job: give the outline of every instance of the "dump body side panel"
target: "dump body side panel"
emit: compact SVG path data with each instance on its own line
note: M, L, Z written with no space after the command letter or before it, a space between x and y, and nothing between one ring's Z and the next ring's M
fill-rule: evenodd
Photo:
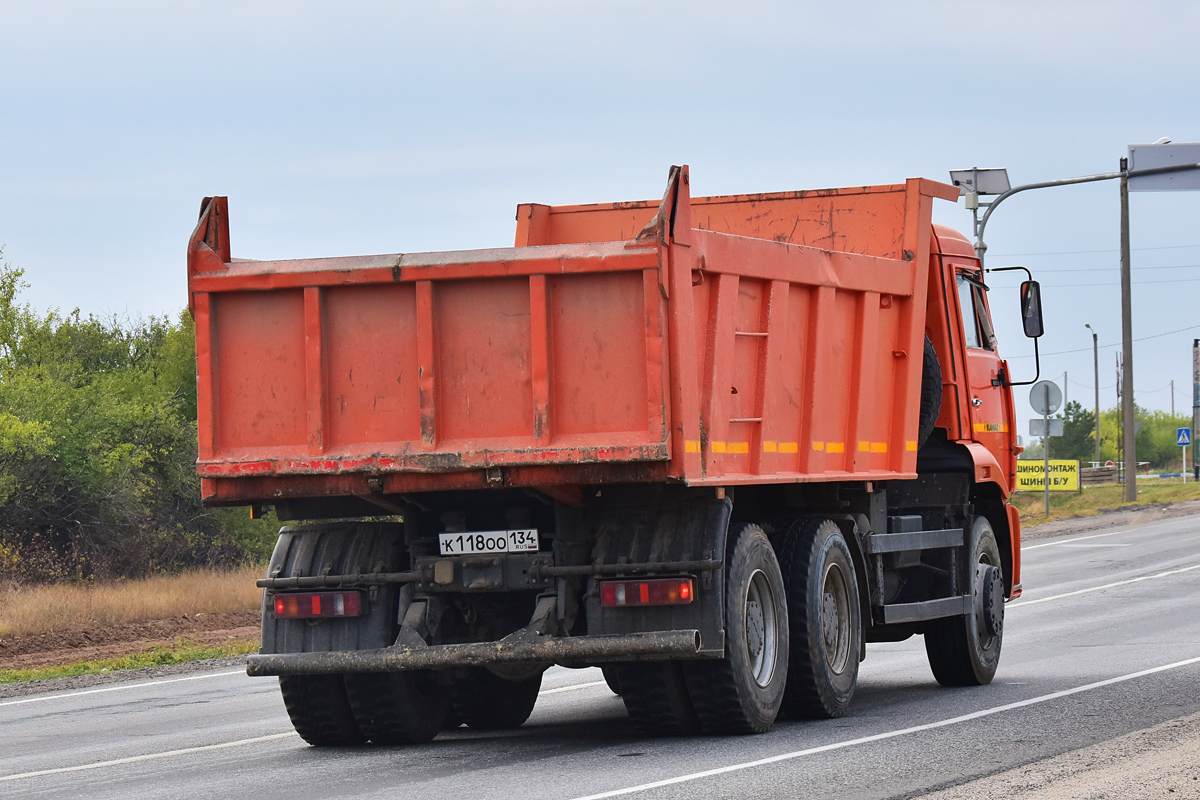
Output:
M225 198L207 203L189 250L189 283L197 330L201 485L209 503L246 503L282 497L371 496L413 491L531 485L549 487L673 478L691 484L793 482L914 476L932 200L954 191L922 179L886 187L690 200L685 168L675 171L664 200L563 212L546 206L521 207L517 248L273 262L230 259ZM597 235L624 237L615 241L544 241ZM836 244L827 250L787 240ZM571 221L550 238L553 220Z

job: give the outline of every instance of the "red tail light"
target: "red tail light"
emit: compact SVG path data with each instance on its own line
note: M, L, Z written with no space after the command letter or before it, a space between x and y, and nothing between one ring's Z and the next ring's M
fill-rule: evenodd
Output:
M632 581L605 581L600 583L600 598L602 607L655 606L689 604L694 601L694 586L692 578L663 578Z
M274 612L276 618L355 617L361 615L361 593L356 591L343 592L295 593L277 594L274 598Z

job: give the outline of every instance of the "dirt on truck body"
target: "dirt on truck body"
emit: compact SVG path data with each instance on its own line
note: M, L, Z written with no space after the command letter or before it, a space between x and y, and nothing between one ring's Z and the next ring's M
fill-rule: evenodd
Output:
M779 715L837 717L850 705L865 644L923 634L935 679L949 685L989 683L999 661L1005 600L1020 594L1020 522L1009 501L1016 459L1011 377L997 351L980 263L962 235L930 223L933 202L958 198L958 189L931 181L788 193L691 198L687 167L674 167L661 202L518 207L515 248L282 261L232 259L226 198L206 198L188 253L190 305L196 324L202 493L209 505L247 505L305 523L282 528L263 587L262 648L249 659L249 674L277 676L298 733L316 745L427 741L451 719L483 729L517 727L529 716L548 665L601 666L639 728L651 734L764 732ZM1021 289L1025 331L1040 336L1041 309L1035 281Z

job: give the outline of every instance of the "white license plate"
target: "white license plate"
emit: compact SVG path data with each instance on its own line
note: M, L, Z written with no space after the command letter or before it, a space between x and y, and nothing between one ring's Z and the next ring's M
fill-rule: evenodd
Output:
M441 555L483 554L513 552L531 552L539 549L538 529L519 529L511 530L479 532L439 533L439 551Z

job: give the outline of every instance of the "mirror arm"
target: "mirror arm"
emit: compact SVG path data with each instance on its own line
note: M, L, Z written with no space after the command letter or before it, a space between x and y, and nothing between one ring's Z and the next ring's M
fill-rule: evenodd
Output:
M1025 272L1027 280L1032 281L1033 279L1032 275L1029 269L1023 266L1012 266L1014 267L988 268L984 272L998 272L1019 270Z
M1016 382L1009 381L1008 386L1021 386L1034 384L1040 379L1040 359L1038 349L1038 339L1034 337L1035 372L1035 376L1032 380Z
M1008 381L1010 387L1029 385L1036 383L1040 377L1040 358L1038 348L1038 339L1034 337L1035 373L1035 377L1029 381L1022 381L1018 382ZM1032 273L1028 268L1021 266L1013 266L1015 267L989 268L984 271L989 272L998 272L1019 270L1024 272L1029 281L1033 280Z

